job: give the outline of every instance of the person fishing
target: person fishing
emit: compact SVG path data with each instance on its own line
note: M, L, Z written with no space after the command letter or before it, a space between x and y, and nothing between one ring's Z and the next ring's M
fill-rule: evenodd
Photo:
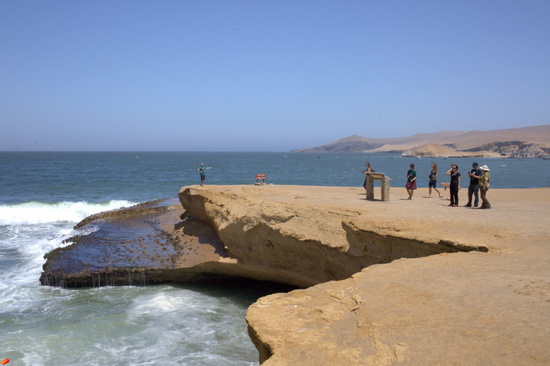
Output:
M196 170L200 172L200 176L201 180L200 186L203 186L203 184L205 180L205 170L211 169L211 167L204 167L204 165L205 164L201 163L199 168Z

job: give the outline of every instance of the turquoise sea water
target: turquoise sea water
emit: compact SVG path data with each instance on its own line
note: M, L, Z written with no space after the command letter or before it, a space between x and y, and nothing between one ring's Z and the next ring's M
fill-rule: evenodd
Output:
M550 186L550 161L537 160L485 159L419 159L403 158L396 154L332 154L161 152L78 153L62 152L18 153L4 152L0 157L0 359L9 358L10 364L35 365L181 365L257 365L258 355L247 334L245 319L246 309L258 297L268 293L274 289L258 287L237 288L230 286L195 286L106 287L90 289L70 290L40 286L38 281L46 252L63 245L62 240L74 234L72 227L85 217L98 212L161 198L175 197L181 186L200 183L198 167L201 162L208 166L206 184L253 184L257 173L267 173L267 183L282 184L341 186L362 186L364 176L361 172L366 161L370 162L376 171L385 173L392 178L391 186L404 186L409 163L415 163L420 187L427 187L431 161L438 162L441 171L439 182L449 181L444 174L451 163L456 163L465 177L474 160L491 168L491 188L529 188ZM467 179L463 179L463 187L467 187Z

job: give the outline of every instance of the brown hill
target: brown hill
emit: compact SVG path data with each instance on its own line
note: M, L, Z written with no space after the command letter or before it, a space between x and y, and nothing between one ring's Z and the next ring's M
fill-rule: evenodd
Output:
M550 153L550 125L543 125L519 128L484 131L443 131L435 133L422 133L407 137L389 138L368 138L356 135L350 136L322 146L304 149L294 150L294 152L312 152L316 153L329 152L352 153L399 152L411 151L428 144L440 144L456 152L461 156L470 155L477 155L492 156L501 154L514 155L538 155ZM445 156L454 156L453 152Z

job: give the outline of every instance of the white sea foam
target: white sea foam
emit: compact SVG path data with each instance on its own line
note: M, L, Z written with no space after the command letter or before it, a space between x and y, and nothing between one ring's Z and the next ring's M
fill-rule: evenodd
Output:
M149 294L146 296L142 296L136 299L127 311L128 315L128 321L134 323L139 320L151 317L161 316L185 309L187 310L200 308L200 304L196 302L196 297L193 297L194 293L190 292L187 296L176 295L172 293L161 293Z
M147 353L142 354L144 361L149 363L155 360L160 363L189 364L206 364L210 365L219 364L234 365L255 364L255 351L251 345L247 348L238 349L234 344L245 344L249 343L245 320L246 310L224 297L218 297L190 290L166 287L160 292L149 292L135 297L127 309L127 324L140 329L144 329L132 343L141 345L140 349L148 349ZM232 357L240 361L230 362ZM126 354L133 357L129 349ZM177 348L181 352L174 352Z
M237 366L246 365L257 365L257 354L248 337L245 321L246 309L223 296L219 297L191 290L170 286L132 287L105 287L80 291L40 286L39 279L45 254L58 247L66 245L63 240L82 231L73 231L73 225L89 215L134 204L126 201L112 201L101 204L82 202L47 203L33 202L11 205L0 205L0 314L3 330L10 335L2 345L3 351L13 362L30 365L80 365L85 358L88 365L121 364L192 364ZM85 229L88 234L97 228L88 224Z
M112 210L133 205L134 203L123 200L114 200L104 203L74 202L45 203L43 202L30 202L11 205L0 205L0 225L27 225L44 223L67 222L78 222L86 217L99 212Z
M0 267L0 292L3 296L0 300L0 307L7 311L13 307L23 309L34 306L32 293L40 275L45 254L58 247L64 246L63 240L74 233L69 225L37 224L36 225L14 226L9 226L3 229L0 238L0 252L6 259Z
M64 240L77 234L88 234L98 229L92 225L87 226L84 230L75 231L72 227L75 223L94 213L131 205L129 201L112 201L102 204L79 202L45 203L33 202L11 205L0 205L0 255L2 260L0 264L0 293L2 297L0 301L0 307L7 310L15 306L24 309L28 306L32 308L32 298L29 294L33 292L41 273L45 254L57 248L69 245Z

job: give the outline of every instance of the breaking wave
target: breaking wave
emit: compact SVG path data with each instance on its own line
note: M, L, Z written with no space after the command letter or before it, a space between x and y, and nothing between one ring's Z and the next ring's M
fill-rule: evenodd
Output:
M26 225L50 223L61 222L78 222L89 216L100 212L113 210L134 205L135 203L123 200L114 200L102 203L76 202L60 202L56 203L38 202L29 202L10 205L0 205L0 225Z

